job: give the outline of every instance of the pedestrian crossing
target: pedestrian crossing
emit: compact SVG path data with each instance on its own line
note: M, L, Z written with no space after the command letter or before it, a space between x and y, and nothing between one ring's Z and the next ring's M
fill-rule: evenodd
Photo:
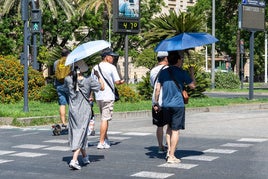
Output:
M175 175L175 173L169 172L173 170L165 170L168 169L176 169L186 171L200 166L207 162L212 162L216 161L220 162L220 159L225 157L227 155L234 155L239 152L239 150L251 147L260 143L268 141L268 139L262 138L242 138L226 143L219 144L218 146L213 146L213 148L208 148L201 151L199 155L195 154L181 157L182 162L178 164L169 164L165 162L156 164L152 169L153 171L149 171L143 170L131 173L128 177L147 178L163 178L163 179L171 177ZM33 158L40 157L45 157L49 155L49 151L67 152L70 151L67 139L57 138L52 138L41 141L37 144L25 143L11 146L9 150L0 148L0 166L9 163L16 161L18 159L15 157ZM120 141L129 140L135 136L139 137L152 135L152 136L156 135L154 133L134 132L127 132L109 131L109 139L115 141ZM25 130L29 133L16 134L12 136L21 136L34 135L38 132L38 128L30 130L30 129ZM95 136L90 136L90 140L91 142L98 139L99 134L97 132Z
M223 144L218 147L220 148L211 148L204 150L202 155L196 155L184 157L181 158L182 162L177 164L174 164L164 163L156 166L159 168L172 168L184 170L189 170L193 168L197 167L201 164L196 164L188 163L187 164L188 160L193 161L211 162L215 160L220 160L220 158L222 158L226 155L231 155L237 152L239 152L239 149L244 148L250 147L257 143L268 141L268 139L260 138L241 138L234 142L228 143ZM159 170L156 171L158 172L146 171L140 171L131 175L131 177L150 178L164 178L162 179L168 178L174 175L174 173L161 173L164 175L160 175ZM211 156L207 154L213 154L219 156Z
M27 143L16 145L11 146L11 150L1 150L1 146L0 149L0 164L2 164L10 162L14 162L16 160L11 160L1 159L1 156L19 157L30 158L41 157L45 156L49 154L48 151L54 151L65 152L70 151L70 148L68 144L68 140L67 139L63 139L57 138L58 139L53 139L41 141L43 143L41 144L33 144ZM121 141L131 139L132 137L139 136L143 136L154 135L151 133L133 132L129 132L109 131L108 134L110 136L109 139L115 141ZM33 128L16 128L24 132L22 133L11 135L11 137L22 137L39 134L39 131L51 131L51 129L47 128L31 127ZM90 136L90 141L88 141L89 145L89 147L92 142L92 141L96 139L95 144L97 140L98 142L99 132L96 132L96 136ZM27 152L19 152L24 149L26 150L28 151ZM28 152L29 151L28 150L32 150L32 152ZM37 151L38 149L38 152L34 152Z

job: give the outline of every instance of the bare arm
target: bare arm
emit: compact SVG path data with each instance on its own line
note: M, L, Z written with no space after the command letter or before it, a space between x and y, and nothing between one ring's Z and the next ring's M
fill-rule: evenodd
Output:
M190 73L191 79L194 81L191 83L187 85L192 89L194 89L196 87L195 84L194 70L194 67L190 67L189 71L190 69Z
M98 80L101 85L100 91L101 90L102 92L105 88L105 86L103 80L101 79L99 74L98 71L94 70L94 75L97 76Z
M155 103L153 105L154 110L157 111L160 109L159 104L158 102L161 88L161 84L159 83L157 83L155 89L155 100L154 98Z

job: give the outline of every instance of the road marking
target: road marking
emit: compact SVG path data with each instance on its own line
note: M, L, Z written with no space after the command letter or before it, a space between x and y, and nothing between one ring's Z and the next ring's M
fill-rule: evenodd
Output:
M62 139L55 139L51 140L44 141L42 142L51 143L60 143L65 144L63 143L68 143L68 140Z
M70 147L58 146L54 146L52 147L45 148L42 150L46 150L59 151L70 151L71 150Z
M123 132L113 131L108 131L107 134L112 134L110 135L117 134L121 134Z
M11 154L11 156L27 157L38 157L43 156L48 154L42 153L36 153L26 152L23 152L19 153Z
M258 138L242 138L236 141L245 142L256 142L256 143L260 142L264 142L268 140L268 139Z
M213 149L208 149L202 152L207 153L214 153L227 154L231 154L237 151L237 150L222 149L215 149L211 148Z
M43 145L29 144L21 144L23 145L12 146L12 148L17 148L32 149L37 149L45 147L47 147L47 145Z
M0 158L0 164L3 163L11 162L15 160L1 160Z
M11 154L11 153L15 153L17 151L10 151L0 150L0 155Z
M227 143L220 146L227 147L241 147L241 148L245 147L249 147L253 145L253 144L238 143L237 143Z
M190 160L205 161L212 161L219 158L220 157L210 156L206 156L200 155L202 156L189 156L181 158L181 159L185 160L184 159Z
M174 175L173 173L166 173L152 172L146 171L143 171L139 172L135 174L134 174L130 176L136 177L151 178L158 179L158 178L162 179L167 178Z
M198 166L198 164L187 164L181 163L175 164L165 163L157 166L160 167L164 167L171 168L186 169L190 169Z
M110 139L108 140L126 140L132 138L130 137L116 137L112 136L108 138Z
M13 137L18 137L23 136L32 135L39 134L39 132L34 132L30 133L26 133L14 135L11 136Z
M147 133L137 132L127 132L129 133L124 133L121 135L127 135L140 136L144 136L151 135L151 133Z

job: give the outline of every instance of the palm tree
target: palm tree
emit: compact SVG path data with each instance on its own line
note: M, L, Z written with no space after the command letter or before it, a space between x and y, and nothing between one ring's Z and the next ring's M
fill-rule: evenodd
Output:
M107 35L107 21L108 19L109 23L111 22L112 14L111 15L112 9L112 0L88 0L82 3L81 4L81 0L77 0L78 4L80 4L80 10L82 15L84 14L87 9L93 10L94 8L96 13L102 8L103 8L103 12L102 17L103 15L102 35L102 39L105 40ZM110 31L110 28L109 29Z
M57 18L58 15L56 6L57 7L58 6L63 9L69 21L75 13L74 8L71 1L69 0L38 0L36 1L32 0L32 2L36 2L39 4L39 8L42 9L46 8L45 7L45 3L47 3L50 9L54 16L54 18ZM0 0L0 16L4 16L4 15L9 13L13 7L18 7L18 14L20 14L21 0Z
M197 15L192 13L180 12L178 15L174 10L170 10L168 14L163 14L156 18L151 23L152 27L150 31L144 33L144 39L146 39L146 44L147 46L155 44L165 39L184 32L196 32L201 31L205 28L204 23L205 18L201 15Z

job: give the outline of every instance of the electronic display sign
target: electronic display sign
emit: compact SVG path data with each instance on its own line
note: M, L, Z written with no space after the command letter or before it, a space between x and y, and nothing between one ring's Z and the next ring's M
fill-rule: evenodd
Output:
M135 34L139 33L140 29L140 0L114 0L113 3L113 17L114 19L113 24L113 28L114 32L118 33L122 33Z

